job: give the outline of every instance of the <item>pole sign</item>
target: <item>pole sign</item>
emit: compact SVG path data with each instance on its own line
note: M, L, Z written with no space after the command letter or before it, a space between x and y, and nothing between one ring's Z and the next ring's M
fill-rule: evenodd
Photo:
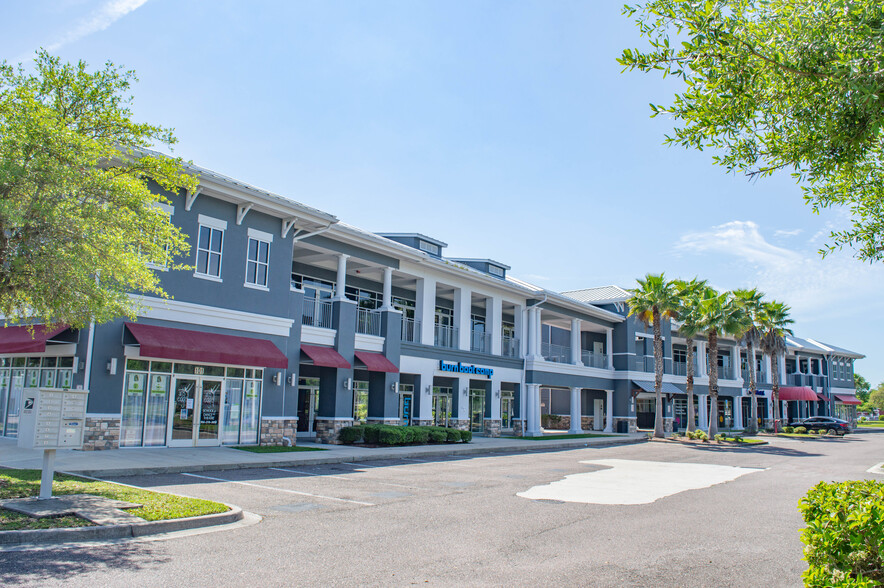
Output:
M490 379L493 374L493 369L471 365L465 365L459 362L457 363L447 363L443 360L440 360L439 365L439 370L445 372L451 372L465 374L469 374L482 375L486 376Z

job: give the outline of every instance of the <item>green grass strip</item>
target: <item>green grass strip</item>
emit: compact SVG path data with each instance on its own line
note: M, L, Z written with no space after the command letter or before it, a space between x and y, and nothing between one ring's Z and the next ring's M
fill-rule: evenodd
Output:
M233 446L230 448L255 453L276 453L291 452L314 451L325 451L328 449L322 448L295 446Z
M69 475L55 473L53 485L53 496L73 494L88 494L141 504L141 507L125 510L129 513L149 521L155 521L205 515L228 511L228 506L216 502L167 494L106 482L87 479ZM41 470L0 469L0 499L20 498L39 496ZM90 522L75 516L36 519L0 508L0 530L44 529L49 528L92 526Z
M864 428L884 428L884 421L874 421L872 422L862 422L858 423L858 426Z

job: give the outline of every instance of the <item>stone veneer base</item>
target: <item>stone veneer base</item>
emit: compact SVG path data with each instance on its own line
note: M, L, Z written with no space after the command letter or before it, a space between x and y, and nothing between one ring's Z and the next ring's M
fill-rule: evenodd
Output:
M341 429L354 425L354 420L337 420L317 418L315 422L316 441L320 443L333 444L339 444L338 435Z
M90 416L87 414L85 421L83 450L89 451L94 450L118 449L119 445L121 428L121 419L118 417L100 417Z
M484 434L489 437L499 437L501 433L501 429L502 421L498 419L484 419Z
M470 430L470 421L465 419L450 419L448 425L451 428L455 428L461 430Z
M282 418L266 417L261 419L260 438L260 444L269 446L296 445L297 425L299 419L290 417Z
M524 421L520 419L515 419L512 421L513 425L513 433L512 431L513 436L522 436L524 428Z

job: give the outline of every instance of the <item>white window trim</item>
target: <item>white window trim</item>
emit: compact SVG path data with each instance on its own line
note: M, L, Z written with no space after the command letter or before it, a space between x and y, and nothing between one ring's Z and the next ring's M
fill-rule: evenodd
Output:
M174 206L163 202L158 202L154 205L167 213L170 217L174 215Z
M220 283L224 282L222 278L214 276L207 274L205 274L194 272L193 277L201 279Z
M505 276L504 275L505 271L504 269L499 267L500 266L489 265L489 273L496 276L501 277Z
M198 214L198 221L199 225L210 227L224 231L226 231L228 223L223 220L201 214Z
M254 239L271 243L273 242L274 235L270 233L265 232L252 228L248 228L248 237Z
M223 251L225 236L226 222L199 215L201 221L199 226L197 235L196 254L197 268L200 249L199 244L199 234L203 227L221 231L222 235L222 247L218 254L220 258L218 267L219 275L215 276L211 274L198 272L198 268L194 273L194 277L211 280L211 281L222 282L221 273L223 258ZM216 221L223 224L224 228L203 223L204 218L212 221ZM210 257L214 252L208 249Z
M249 246L251 240L255 240L259 242L263 242L267 244L268 248L267 255L267 263L265 264L267 268L266 275L267 282L269 283L270 272L269 271L270 253L269 253L272 240L272 235L269 235L270 239L268 240L252 234L253 229L249 229ZM247 250L245 274L246 278L243 284L247 287L262 290L269 291L269 286L256 283L249 283L247 280L249 263L253 261L248 257L249 248L247 245ZM254 231L259 235L268 235L260 231ZM258 267L262 264L256 260L255 262Z
M436 255L439 255L440 251L440 247L437 245L424 240L419 240L419 250Z

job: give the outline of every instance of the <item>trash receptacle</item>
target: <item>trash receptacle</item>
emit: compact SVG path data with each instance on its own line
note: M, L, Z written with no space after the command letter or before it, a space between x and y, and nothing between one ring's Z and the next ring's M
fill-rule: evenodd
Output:
M628 433L628 423L625 421L619 421L616 425L616 432L619 433Z

